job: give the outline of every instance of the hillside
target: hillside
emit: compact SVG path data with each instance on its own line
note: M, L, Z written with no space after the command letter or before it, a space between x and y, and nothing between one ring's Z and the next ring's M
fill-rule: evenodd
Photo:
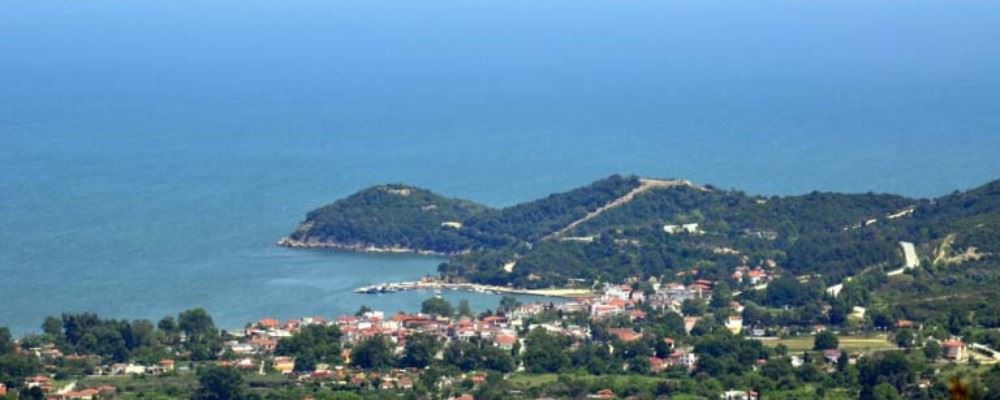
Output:
M554 194L545 198L500 209L494 209L468 201L441 196L428 190L402 185L384 185L372 187L308 213L305 220L292 234L278 242L282 245L292 247L324 247L363 251L406 251L423 253L456 254L476 249L498 248L534 242L585 216L590 212L626 194L639 185L638 178L615 175L567 192Z
M433 252L453 255L439 270L451 279L533 288L565 285L570 281L621 281L631 277L665 277L696 270L701 278L724 279L737 266L769 266L774 272L813 277L830 285L866 271L902 266L904 260L899 241L915 242L922 261L943 263L992 262L1000 251L1000 181L933 199L913 199L891 194L846 194L817 192L792 196L760 196L693 185L684 181L649 180L615 175L577 189L506 208L496 209L402 185L376 186L309 213L304 223L282 243L291 246Z
M457 232L456 225L475 216L490 212L489 208L472 202L445 197L427 190L404 185L395 184L372 187L308 213L305 220L293 233L278 243L290 247L326 247L362 251L407 251L450 254L468 250L475 246L475 242Z

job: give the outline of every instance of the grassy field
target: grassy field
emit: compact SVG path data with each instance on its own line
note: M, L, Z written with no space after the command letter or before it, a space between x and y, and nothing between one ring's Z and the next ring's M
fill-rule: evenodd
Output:
M567 376L589 383L600 381L609 383L613 385L618 384L636 384L653 385L670 379L661 377L638 375L603 375L599 376L584 374L567 374ZM513 386L520 389L543 386L552 384L558 381L560 375L548 373L544 374L536 374L518 373L510 376L508 382Z
M880 334L881 335L863 336L845 336L839 337L840 349L847 351L881 351L898 349L895 345L889 341L886 335ZM761 340L766 346L777 346L781 344L785 345L789 350L795 352L808 351L813 349L814 338L811 336L794 337L769 340Z
M142 397L161 398L185 398L197 388L197 379L195 375L188 373L183 374L169 374L157 376L114 376L88 377L78 380L79 387L93 387L108 384L116 386L125 399L139 393L147 394Z
M535 387L542 386L556 382L558 378L558 374L534 374L518 373L510 376L509 381L513 386L521 388Z

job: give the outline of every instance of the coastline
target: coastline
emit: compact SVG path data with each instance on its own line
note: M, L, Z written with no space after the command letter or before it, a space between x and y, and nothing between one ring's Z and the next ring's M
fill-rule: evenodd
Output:
M429 256L448 257L463 254L466 252L443 252L421 249L414 249L401 246L384 247L363 243L354 243L352 244L312 238L303 241L286 236L277 241L276 245L287 248L306 249L328 249L341 250L362 253L393 254L412 254Z
M521 289L508 287L470 283L448 283L435 280L422 280L418 281L389 283L361 287L354 290L355 293L374 294L389 293L412 290L459 290L480 293L510 294L571 299L593 297L597 294L590 289L576 288Z

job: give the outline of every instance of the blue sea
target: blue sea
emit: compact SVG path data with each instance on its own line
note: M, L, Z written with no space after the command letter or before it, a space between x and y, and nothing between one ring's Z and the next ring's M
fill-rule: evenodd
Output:
M501 207L581 185L614 173L681 178L764 194L790 194L821 190L935 196L1000 178L1000 8L996 1L688 1L369 1L349 2L175 1L169 2L12 0L0 5L0 323L19 333L37 332L44 317L71 311L95 311L107 317L157 319L197 305L207 308L222 327L235 327L263 317L336 316L368 304L388 312L416 310L429 292L373 296L350 293L358 285L415 278L433 272L442 259L281 249L273 245L312 209L375 183L403 182ZM447 293L449 299L467 298L479 309L496 306L495 296Z

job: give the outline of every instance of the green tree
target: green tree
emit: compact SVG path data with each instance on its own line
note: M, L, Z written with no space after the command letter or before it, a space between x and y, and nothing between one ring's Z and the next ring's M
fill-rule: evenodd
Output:
M505 373L513 372L515 368L515 363L513 358L510 353L499 348L487 345L479 350L480 367L484 369Z
M161 319L158 323L158 328L166 333L166 334L171 335L177 332L178 328L177 323L174 317L168 315Z
M19 399L24 400L42 400L46 399L45 393L38 387L33 387L29 389L27 387L20 392Z
M783 380L788 380L792 377L794 377L795 370L787 358L778 358L769 360L761 367L760 372L763 376L774 382L779 382Z
M874 388L878 385L884 383L894 386L897 390L906 386L912 380L913 376L910 363L903 352L894 351L890 352L876 353L862 358L859 363L859 381L863 387L859 397L863 400L870 400L875 398Z
M462 371L469 371L474 370L480 367L479 349L477 345L469 342L456 340L449 343L446 347L443 353L443 361L444 365L452 367Z
M824 332L817 333L814 337L814 343L813 350L821 351L824 350L831 350L839 348L839 341L836 335L829 331L822 331Z
M13 351L13 340L9 328L5 327L0 327L0 355L4 355Z
M384 369L391 368L395 363L391 344L388 339L382 336L373 336L358 343L352 350L351 354L352 364L357 367L365 369L375 369L379 370Z
M189 338L201 338L217 334L214 322L206 310L202 308L196 308L181 312L178 318L178 325L180 330L187 334Z
M404 355L401 360L401 366L409 368L425 368L431 364L436 354L441 349L441 343L436 337L429 335L418 333L406 337L406 342L404 348Z
M515 296L509 295L503 295L500 300L498 308L498 312L508 313L512 311L517 308L521 304Z
M310 371L315 369L315 363L339 363L341 359L341 350L340 341L342 334L338 326L307 325L290 337L281 339L274 352L279 355L291 356L296 359L295 369L301 371Z
M534 329L527 337L525 341L526 348L522 358L528 372L535 373L558 372L569 366L570 362L569 356L567 351L570 344L570 340L564 336L548 334L544 329Z
M728 309L729 305L732 300L732 292L725 281L719 281L713 289L710 306L713 310L717 310Z
M474 315L469 303L468 299L461 299L459 303L457 311L457 315L465 317L470 317Z
M701 316L705 314L706 308L705 302L701 300L691 299L686 299L682 302L681 309L682 313L686 316Z
M792 306L802 306L819 295L800 282L793 276L784 276L776 279L768 284L764 298L765 304L775 307Z
M42 325L42 329L44 333L49 335L54 338L62 337L62 321L59 317L49 316L45 318L45 319Z
M908 348L912 346L915 340L915 335L913 331L907 328L902 328L896 332L894 338L896 343L898 347L904 348Z
M356 317L360 317L369 312L373 311L370 307L366 305L362 305L359 309L355 314Z
M886 383L882 383L877 385L876 385L873 391L873 400L900 400L901 397L897 389L892 384Z
M41 363L33 356L11 352L4 355L0 355L0 383L3 383L10 388L18 387L26 378L37 373L42 367Z
M650 371L650 363L648 357L637 357L628 361L628 368L629 372L640 374L648 374Z
M239 400L247 398L243 377L234 369L211 366L199 370L198 375L199 387L193 397L198 400Z
M447 300L437 297L433 297L422 302L421 307L421 312L425 314L449 317L453 315L453 307Z
M942 348L939 342L935 340L927 340L923 348L924 355L927 360L932 362L936 360L942 356Z

